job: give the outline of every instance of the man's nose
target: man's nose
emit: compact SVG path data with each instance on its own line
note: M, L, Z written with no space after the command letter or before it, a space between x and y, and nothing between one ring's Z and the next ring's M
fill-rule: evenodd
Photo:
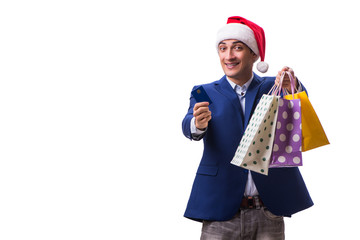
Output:
M233 51L230 49L226 52L226 59L229 60L233 59L234 57Z

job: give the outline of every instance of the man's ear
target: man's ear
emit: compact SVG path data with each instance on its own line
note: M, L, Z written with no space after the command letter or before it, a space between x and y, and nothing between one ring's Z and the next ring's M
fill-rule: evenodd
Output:
M253 62L254 63L259 59L259 55L258 57L255 53L252 52Z

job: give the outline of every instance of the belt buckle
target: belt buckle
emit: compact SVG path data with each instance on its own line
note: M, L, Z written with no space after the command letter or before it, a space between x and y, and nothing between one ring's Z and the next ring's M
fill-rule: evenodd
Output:
M261 207L260 200L258 196L248 196L247 199L247 204L249 209L255 209L253 208L260 209Z
M247 197L247 204L249 209L253 209L254 207L254 200L252 196L248 196L250 197Z

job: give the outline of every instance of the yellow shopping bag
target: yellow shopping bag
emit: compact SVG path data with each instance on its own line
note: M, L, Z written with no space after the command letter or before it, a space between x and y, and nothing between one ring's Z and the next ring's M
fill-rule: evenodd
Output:
M303 152L319 147L329 144L328 138L327 137L322 126L318 117L305 91L303 91L298 93L294 94L294 99L301 99L301 106L302 114L301 112L302 124L302 150ZM289 100L293 99L292 94L284 96L284 98Z

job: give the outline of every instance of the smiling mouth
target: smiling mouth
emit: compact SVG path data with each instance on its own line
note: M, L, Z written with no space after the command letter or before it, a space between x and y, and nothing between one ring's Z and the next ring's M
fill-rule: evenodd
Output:
M232 69L240 63L225 63L225 64L228 69Z

